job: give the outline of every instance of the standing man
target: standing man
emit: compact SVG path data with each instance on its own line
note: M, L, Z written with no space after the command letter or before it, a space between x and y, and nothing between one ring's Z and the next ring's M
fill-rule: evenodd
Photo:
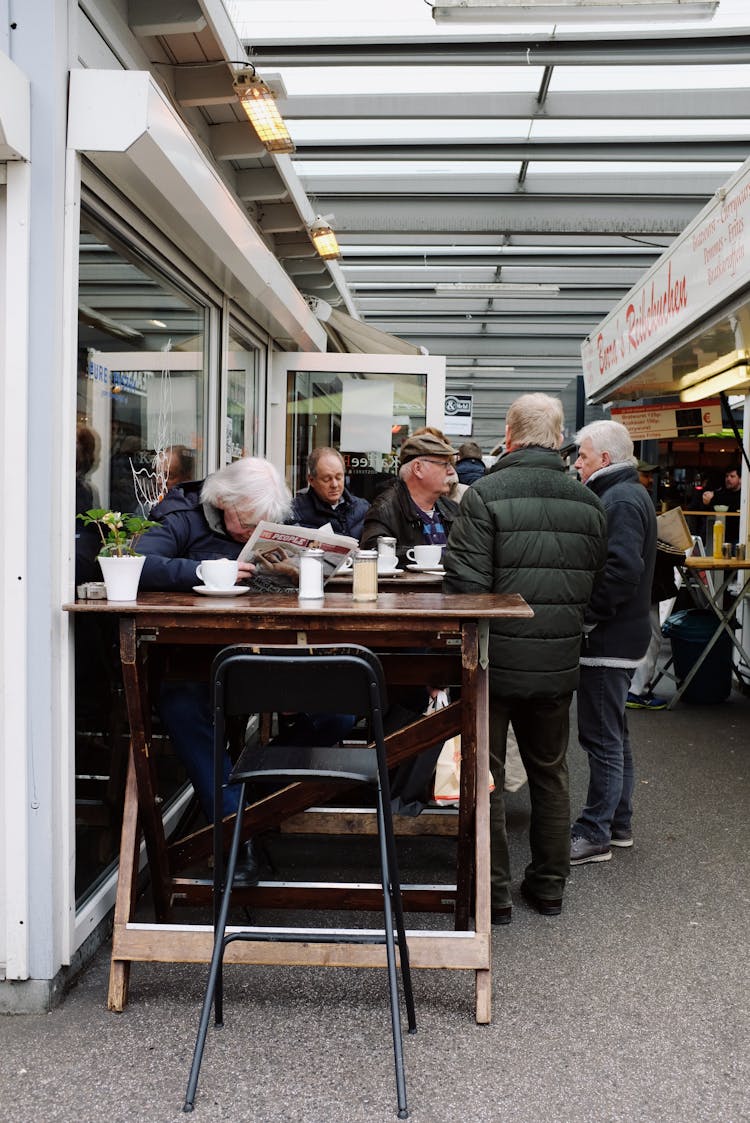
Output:
M406 561L406 551L413 546L429 544L445 545L451 528L459 509L458 504L447 497L455 478L454 460L455 450L447 441L429 432L425 431L408 437L401 446L399 478L392 485L378 495L366 515L361 540L362 548L376 548L378 536L396 537L399 563Z
M738 512L740 508L741 492L741 478L739 464L727 469L724 480L724 487L715 491L703 490L702 501L704 507L714 511L719 507L723 507L729 512ZM725 541L735 544L739 538L739 518L725 519Z
M317 447L309 455L307 465L308 487L297 492L293 501L292 522L302 526L316 529L330 523L335 533L349 536L359 540L369 504L365 499L352 495L345 486L345 466L342 456L336 449L329 447Z
M571 866L611 859L611 846L632 847L632 801L634 776L625 705L634 671L649 646L651 593L656 551L656 520L653 502L639 482L631 437L623 424L603 419L584 427L577 435L579 454L575 464L585 485L602 501L607 517L608 540L607 557L603 578L596 586L585 616L586 629L577 699L579 741L589 758L590 775L586 805L571 829Z
M511 720L529 783L531 801L530 858L520 892L530 906L545 916L559 915L569 867L570 800L567 761L570 703L577 684L584 611L606 557L606 519L598 498L566 472L558 450L562 442L563 410L559 400L536 392L520 397L511 405L506 418L506 451L485 477L475 482L465 495L445 553L445 591L469 593L520 593L534 610L533 620L494 619L490 625L490 757L496 787L491 796L491 904L493 924L508 924L511 918L510 873L503 796L507 728Z

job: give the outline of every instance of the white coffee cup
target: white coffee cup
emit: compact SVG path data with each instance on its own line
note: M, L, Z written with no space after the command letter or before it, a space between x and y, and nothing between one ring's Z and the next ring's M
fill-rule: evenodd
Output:
M378 574L385 574L393 572L398 568L398 557L394 554L378 554L377 564Z
M210 589L232 589L236 583L238 572L238 561L229 559L212 559L201 562L198 566L196 572L197 577Z
M431 544L429 545L418 545L412 548L407 551L407 557L413 562L421 567L435 567L441 565L443 546Z

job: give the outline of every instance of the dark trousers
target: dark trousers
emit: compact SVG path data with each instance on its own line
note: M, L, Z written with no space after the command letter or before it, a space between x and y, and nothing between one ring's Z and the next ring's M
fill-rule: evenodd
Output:
M569 735L569 712L572 694L549 698L521 699L490 697L490 756L495 788L490 798L491 824L491 900L493 909L511 904L509 859L505 819L504 782L506 743L508 724L512 721L522 760L528 776L531 810L529 838L531 859L525 870L525 880L534 894L541 898L561 898L570 867L570 808L567 751Z

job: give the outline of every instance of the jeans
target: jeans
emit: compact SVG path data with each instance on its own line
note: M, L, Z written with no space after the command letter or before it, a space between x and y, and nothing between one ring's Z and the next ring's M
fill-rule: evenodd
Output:
M213 822L213 748L214 734L210 687L207 682L166 680L162 685L159 701L160 715L176 753L186 770L202 809L209 822ZM299 714L286 723L288 736L283 739L287 745L333 745L348 733L355 723L355 716L325 713L321 714ZM237 813L240 788L226 786L231 769L231 760L225 752L223 766L222 817Z
M176 754L185 768L207 820L213 822L214 813L213 798L213 724L210 687L207 682L169 680L162 683L159 701L159 712ZM239 800L239 789L225 787L232 767L230 759L226 753L223 766L224 784L222 798L222 817L236 813Z
M626 715L626 701L634 669L582 665L577 697L579 742L589 756L589 783L586 805L573 826L573 832L598 845L609 845L613 829L628 833L631 827L634 774Z
M495 788L490 798L491 826L491 904L494 909L510 904L510 874L503 794L506 744L508 724L512 722L522 760L528 776L531 810L529 838L531 859L525 870L525 881L534 894L541 898L556 899L562 896L570 868L570 810L567 756L571 693L556 697L527 699L503 699L490 696L490 759Z

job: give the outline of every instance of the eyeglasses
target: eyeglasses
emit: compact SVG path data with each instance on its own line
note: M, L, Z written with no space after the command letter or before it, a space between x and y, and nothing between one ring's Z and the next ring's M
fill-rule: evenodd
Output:
M447 471L453 467L453 458L435 459L427 457L418 457L419 460L443 467Z

